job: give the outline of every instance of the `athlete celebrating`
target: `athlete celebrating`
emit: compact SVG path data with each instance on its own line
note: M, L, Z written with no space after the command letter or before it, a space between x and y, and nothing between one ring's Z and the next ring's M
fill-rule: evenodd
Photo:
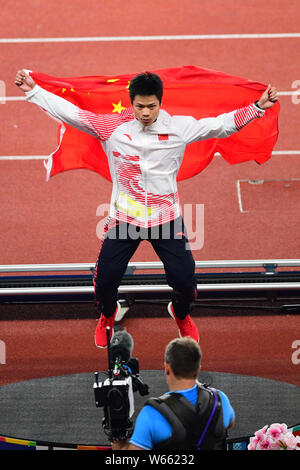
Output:
M197 328L190 315L197 292L195 274L195 263L189 245L184 223L181 216L176 178L181 164L186 146L195 141L214 138L224 138L238 131L255 119L263 117L266 109L274 105L277 100L277 90L269 85L258 101L240 109L211 118L196 119L189 116L172 116L162 109L163 83L158 75L146 72L136 76L130 81L129 92L132 106L118 114L97 114L79 108L68 101L38 86L24 70L19 70L14 81L25 93L28 101L36 104L56 118L99 139L108 159L113 185L109 216L106 222L94 278L95 296L100 317L95 332L95 345L104 349L107 345L106 330L109 326L112 336L115 319L121 307L118 301L118 290L129 261L142 240L149 240L164 266L167 283L172 288L171 301L168 306L168 312L177 324L180 336L189 336L198 342L200 337Z

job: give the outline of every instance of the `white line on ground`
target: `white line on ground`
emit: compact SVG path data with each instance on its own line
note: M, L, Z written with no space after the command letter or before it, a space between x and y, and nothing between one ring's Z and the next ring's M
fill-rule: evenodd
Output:
M181 40L205 40L228 39L273 39L300 38L300 33L250 33L248 34L216 34L172 35L139 36L103 36L89 37L61 37L29 38L0 38L0 43L10 44L13 43L46 43L69 42L116 42L139 41L158 41Z
M299 90L291 91L284 91L278 92L278 96L295 96L300 94L300 88Z
M240 180L238 180L236 181L237 189L238 204L239 206L240 212L243 213L245 212L243 208L242 201L241 191Z
M26 101L26 97L24 96L0 96L0 102L6 101L10 102L17 101Z
M257 184L262 184L269 181L274 182L296 182L300 181L300 178L279 179L274 178L272 179L263 179L259 180L243 179L237 179L236 181L237 191L237 195L239 208L241 213L245 213L249 211L245 210L244 211L242 200L241 187L241 183ZM272 152L273 154L276 152Z
M0 162L1 160L5 161L20 160L44 160L48 158L49 156L50 155L45 156L41 155L42 156L28 155L16 156L10 155L12 156L0 156Z
M279 151L274 151L273 150L272 155L300 155L300 150L277 150ZM222 155L220 153L219 153L214 154L218 156Z
M300 153L300 151L298 150L288 150L284 151L274 151L273 150L272 155L299 155Z

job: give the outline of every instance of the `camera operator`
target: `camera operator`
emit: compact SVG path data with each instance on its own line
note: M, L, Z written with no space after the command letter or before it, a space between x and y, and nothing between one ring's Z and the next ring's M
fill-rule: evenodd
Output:
M112 450L148 450L171 449L178 450L182 449L199 450L207 449L216 450L224 448L224 444L226 436L226 430L233 426L235 417L234 411L227 396L222 392L199 383L197 377L201 367L201 350L198 344L189 337L173 339L166 347L164 367L166 380L170 391L158 398L152 398L147 401L137 417L133 433L129 441L112 441Z

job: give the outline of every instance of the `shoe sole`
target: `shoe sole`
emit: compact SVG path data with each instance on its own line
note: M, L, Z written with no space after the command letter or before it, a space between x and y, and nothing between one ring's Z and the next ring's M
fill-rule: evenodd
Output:
M115 322L120 322L124 317L127 312L128 312L129 308L130 307L122 307L122 305L117 313L115 320Z
M169 303L167 309L169 314L173 319L176 322L174 315L171 308L171 303ZM178 328L178 333L180 338L182 338L182 336L179 329Z

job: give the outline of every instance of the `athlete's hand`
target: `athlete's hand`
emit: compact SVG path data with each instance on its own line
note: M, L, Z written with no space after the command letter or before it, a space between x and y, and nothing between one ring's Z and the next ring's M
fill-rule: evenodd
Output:
M22 91L27 92L34 88L35 84L36 85L34 81L30 75L26 74L27 73L23 70L19 70L16 75L15 82L15 83Z
M265 91L261 96L258 102L257 103L260 108L265 109L271 108L277 101L278 100L278 96L276 88L271 86L272 85L268 85L267 89Z

